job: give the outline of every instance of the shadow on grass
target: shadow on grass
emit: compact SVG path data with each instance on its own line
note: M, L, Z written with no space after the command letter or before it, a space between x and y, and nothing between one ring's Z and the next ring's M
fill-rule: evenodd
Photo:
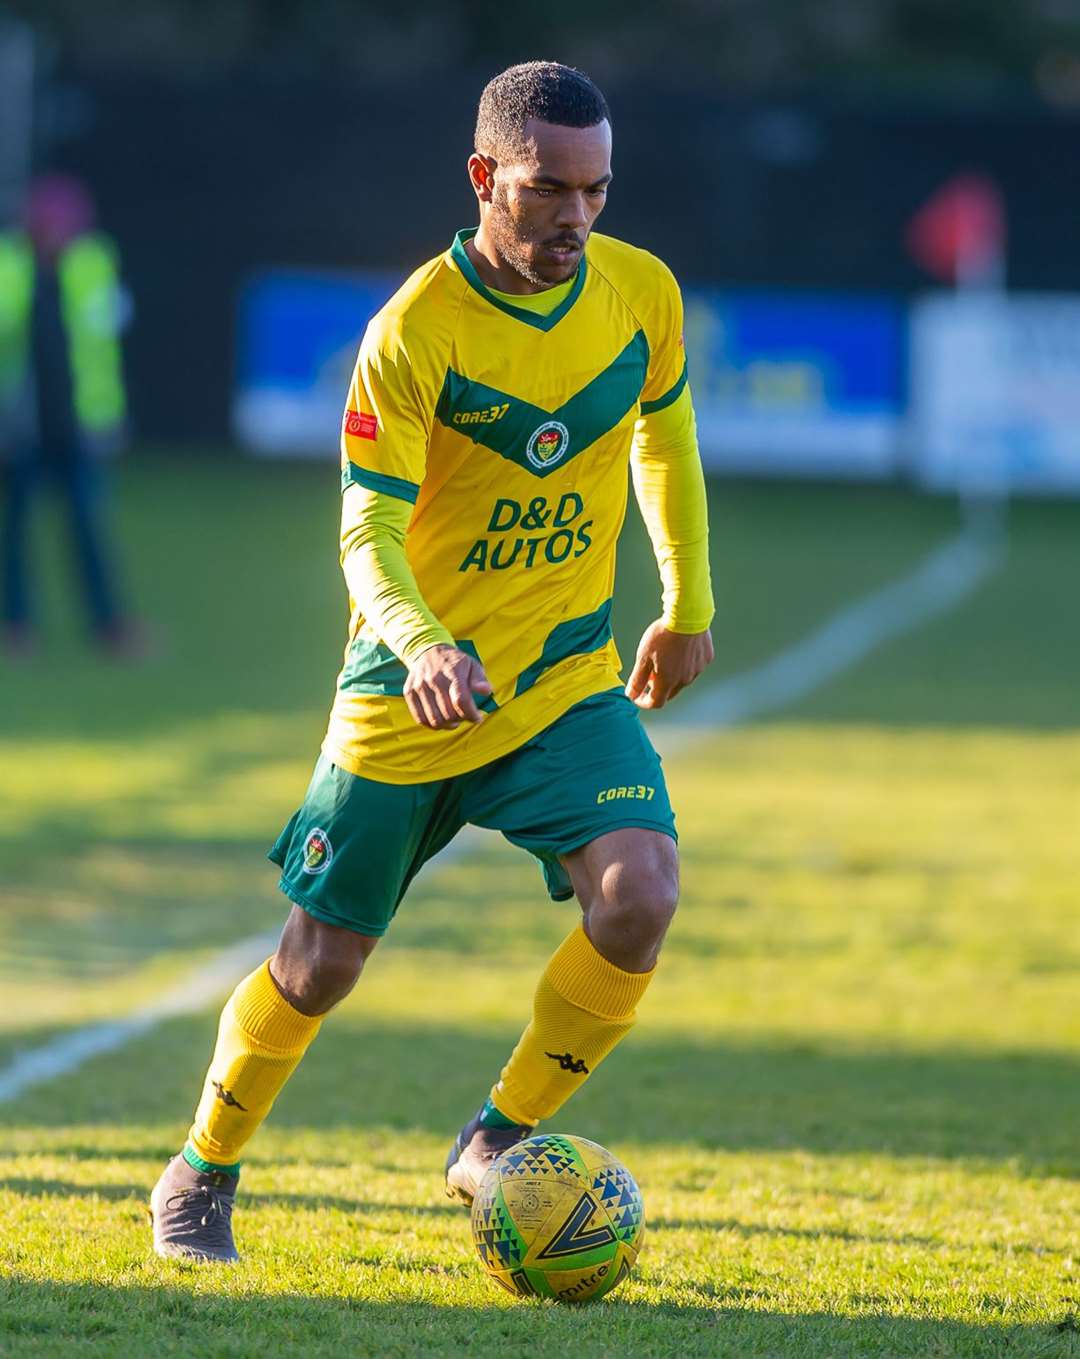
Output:
M5 978L42 985L122 980L132 968L176 951L205 949L227 920L226 942L256 932L279 930L291 905L276 888L280 871L265 858L281 823L268 821L264 835L186 844L131 839L105 844L82 831L76 839L58 822L48 822L32 837L62 847L32 883L19 868L26 848L0 839L0 882L7 875L25 889L25 898L7 911L0 937L0 986ZM580 915L576 902L553 904L545 893L536 860L522 850L509 850L494 832L465 832L454 847L465 852L456 862L433 860L411 889L394 928L394 948L475 955L482 948L495 966L504 956L507 891L514 892L514 947L535 949L536 966ZM106 847L114 874L129 875L118 890L102 877L101 856Z
M314 1212L327 1209L362 1215L402 1212L415 1216L461 1219L464 1211L460 1205L404 1203L365 1200L343 1195L278 1192L248 1194L244 1192L243 1199L245 1210L273 1207L283 1207L301 1212ZM146 1183L108 1183L80 1184L52 1178L8 1177L0 1179L0 1191L6 1190L25 1198L98 1198L114 1202L120 1202L134 1199L143 1205L150 1189Z
M677 1218L648 1216L649 1235L671 1231L724 1233L746 1240L758 1237L836 1242L847 1244L913 1247L957 1251L957 1245L934 1237L909 1233L884 1234L859 1232L838 1228L804 1228L721 1217ZM277 1192L248 1192L245 1188L240 1197L245 1217L266 1208L285 1207L297 1213L316 1213L323 1210L341 1211L353 1217L379 1216L392 1213L461 1220L464 1212L460 1205L366 1200L344 1195ZM132 1202L144 1206L150 1187L145 1183L104 1183L82 1184L51 1178L9 1177L0 1179L0 1192L9 1191L23 1198L102 1199L111 1202ZM1041 1257L1065 1255L1066 1251L1039 1244L1010 1241L1006 1244L988 1243L992 1249Z
M560 1124L616 1146L638 1142L737 1151L750 1150L1009 1160L1027 1174L1080 1176L1080 1152L1073 1131L1080 1122L1080 1058L1058 1053L840 1049L775 1041L707 1043L652 1041L643 1033L630 1039L583 1089ZM379 1130L378 1156L393 1155L395 1131L427 1133L446 1141L476 1108L518 1034L515 1026L484 1034L443 1025L395 1026L368 1022L359 1008L334 1016L283 1093L270 1117L273 1128L350 1133ZM183 1119L195 1102L213 1040L216 1017L211 1014L174 1020L117 1052L94 1059L77 1072L28 1092L0 1109L0 1127L170 1124ZM23 1033L24 1047L35 1046L35 1034Z
M465 1307L425 1300L395 1302L354 1296L268 1295L250 1291L234 1296L173 1285L124 1287L39 1282L17 1277L0 1282L0 1350L22 1354L44 1353L267 1356L290 1353L318 1356L349 1354L409 1355L554 1354L566 1347L581 1359L628 1352L638 1356L739 1356L754 1354L809 1359L831 1355L888 1357L1036 1355L1062 1359L1080 1354L1080 1337L1067 1317L1056 1325L979 1325L872 1314L843 1318L826 1314L787 1314L732 1305L736 1294L719 1289L714 1302L703 1289L700 1304L650 1303L629 1298L576 1309L533 1303ZM203 1278L197 1271L168 1267L169 1273L194 1282Z

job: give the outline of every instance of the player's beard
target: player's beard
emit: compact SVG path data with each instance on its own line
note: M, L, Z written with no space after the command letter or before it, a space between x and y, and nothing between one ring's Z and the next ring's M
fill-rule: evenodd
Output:
M512 213L504 186L496 182L493 191L490 211L486 222L488 234L502 260L526 280L538 288L546 289L557 285L565 280L546 277L538 272L532 262L530 248L539 241L539 237L529 232L516 221Z

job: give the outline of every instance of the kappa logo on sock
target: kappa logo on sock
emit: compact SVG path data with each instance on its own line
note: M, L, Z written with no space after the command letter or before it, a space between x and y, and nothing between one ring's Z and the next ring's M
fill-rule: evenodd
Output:
M248 1111L222 1083L215 1081L211 1081L217 1096L227 1107L234 1107L244 1112Z
M575 1074L589 1074L589 1069L583 1060L574 1058L570 1051L563 1054L544 1052L547 1057L557 1062L562 1070Z

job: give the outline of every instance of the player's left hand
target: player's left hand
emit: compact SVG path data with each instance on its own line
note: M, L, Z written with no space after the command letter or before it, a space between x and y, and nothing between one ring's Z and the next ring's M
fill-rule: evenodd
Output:
M653 710L661 708L697 678L714 659L714 648L709 630L694 634L675 633L666 628L660 619L647 628L639 643L634 667L625 689L627 696L640 708Z

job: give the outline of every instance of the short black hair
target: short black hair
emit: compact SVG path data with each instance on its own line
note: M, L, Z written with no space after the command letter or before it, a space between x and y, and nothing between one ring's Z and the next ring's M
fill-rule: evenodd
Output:
M602 93L590 79L577 69L553 61L532 61L507 68L488 83L480 98L475 133L475 146L478 151L499 160L524 150L524 123L531 118L558 125L579 128L591 127L610 119L608 105Z

